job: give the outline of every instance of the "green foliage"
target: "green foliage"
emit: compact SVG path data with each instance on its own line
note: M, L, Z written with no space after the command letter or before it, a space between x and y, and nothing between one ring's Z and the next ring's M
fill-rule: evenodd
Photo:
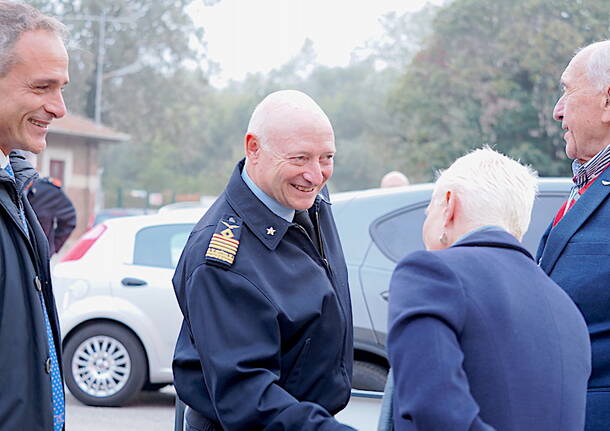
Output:
M469 150L487 144L532 165L543 175L569 175L569 164L564 153L559 124L552 119L552 109L559 95L558 84L561 73L577 47L604 37L609 28L610 14L605 1L529 0L499 1L457 0L440 10L433 24L431 35L406 70L390 98L392 114L405 134L403 143L413 157L409 172L430 178L434 169L447 165L454 159Z
M385 15L381 21L386 34L355 52L350 66L330 68L316 63L315 46L307 39L300 53L283 66L266 74L251 74L243 82L233 82L221 90L209 87L207 77L215 68L205 59L204 31L195 27L185 10L192 0L31 0L34 5L61 18L72 30L70 84L65 94L70 111L92 116L99 31L98 22L73 18L104 13L110 18L127 18L131 21L107 23L102 122L132 136L130 143L107 146L104 155L104 186L112 203L115 189L142 189L154 192L216 194L222 191L236 161L243 156L243 137L253 107L272 91L289 88L306 91L322 106L334 125L338 153L330 190L337 191L376 187L384 173L391 170L402 170L413 182L431 180L435 173L469 150L486 144L532 165L543 175L569 175L569 168L559 123L552 119L552 109L559 95L558 79L577 47L609 36L610 12L606 0L453 0L442 6L428 6L415 13ZM209 5L219 0L205 0Z

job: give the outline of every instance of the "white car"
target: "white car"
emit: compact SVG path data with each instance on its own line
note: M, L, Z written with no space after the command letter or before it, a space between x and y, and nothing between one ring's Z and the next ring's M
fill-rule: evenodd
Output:
M121 406L142 389L156 389L172 383L171 363L175 343L182 319L172 286L171 279L182 250L193 227L205 211L204 207L167 212L159 215L134 216L107 220L88 231L53 269L53 280L62 333L64 370L66 383L71 393L84 404L100 406Z

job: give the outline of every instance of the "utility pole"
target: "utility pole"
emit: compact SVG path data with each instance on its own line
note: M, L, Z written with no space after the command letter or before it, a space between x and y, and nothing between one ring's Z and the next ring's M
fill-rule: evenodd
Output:
M133 24L140 16L126 18L118 17L107 17L105 9L100 15L79 15L63 17L62 20L83 21L88 21L97 22L99 27L98 34L98 45L97 50L96 73L95 101L94 110L94 119L97 124L101 124L102 100L102 95L104 75L105 43L106 23L122 23Z

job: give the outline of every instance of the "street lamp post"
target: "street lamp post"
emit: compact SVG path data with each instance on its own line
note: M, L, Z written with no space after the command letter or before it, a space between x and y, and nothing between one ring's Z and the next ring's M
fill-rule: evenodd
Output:
M130 24L135 22L140 16L127 18L117 17L108 17L104 9L100 15L79 15L63 17L62 20L83 21L92 21L98 23L99 29L97 52L96 71L95 103L94 108L94 119L97 124L101 124L102 102L102 97L104 74L105 45L106 23L126 23Z

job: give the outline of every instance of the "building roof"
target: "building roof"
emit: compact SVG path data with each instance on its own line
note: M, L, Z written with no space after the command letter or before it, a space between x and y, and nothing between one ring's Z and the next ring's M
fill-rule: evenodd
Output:
M63 118L53 120L49 128L49 134L76 136L97 139L101 141L112 142L122 142L130 140L130 136L116 131L103 125L97 124L92 120L75 114L71 114L67 113Z

